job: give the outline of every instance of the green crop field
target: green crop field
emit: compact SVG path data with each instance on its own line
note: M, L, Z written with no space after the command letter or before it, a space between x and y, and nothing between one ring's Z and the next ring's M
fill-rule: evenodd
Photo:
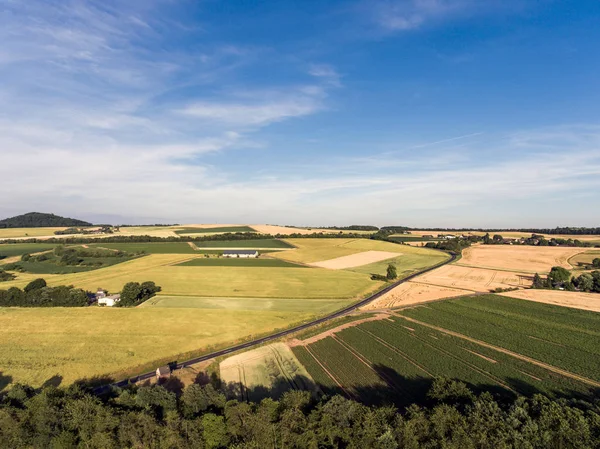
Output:
M90 247L95 247L113 249L132 253L145 252L149 254L197 254L197 251L192 248L188 243L182 242L152 242L148 243L97 243L89 244Z
M38 243L29 243L25 244L19 243L14 244L0 244L0 256L7 258L40 252L51 250L58 245ZM2 263L1 259L0 263Z
M484 298L480 297L441 302L422 307L404 310L403 315L472 337L519 353L600 382L600 314L591 312L531 302L487 294Z
M310 313L300 312L207 309L147 308L122 309L116 308L89 307L85 308L0 308L0 370L4 378L38 387L53 376L60 376L64 385L85 377L113 374L118 378L144 371L149 371L169 361L180 360L220 347L228 346L245 338L257 336L301 322L310 317Z
M198 257L181 263L176 266L189 266L234 267L249 267L264 268L268 267L289 268L308 268L308 267L289 262L282 260L270 258L227 258L223 257L215 258Z
M253 233L257 232L256 230L248 226L231 226L227 227L213 227L207 228L189 227L179 228L174 230L175 233L179 235L199 234L214 233L244 233L248 232Z
M369 401L381 394L381 384L374 381L368 385L364 372L355 375L341 359L356 358L391 389L398 393L399 404L407 404L423 399L434 377L441 376L458 379L468 384L476 391L492 391L506 396L517 393L529 395L539 392L556 397L590 397L597 390L594 386L485 346L394 316L391 320L370 321L338 332L335 337L328 337L305 347L293 347L294 353L324 391L339 391L335 381L350 390L348 394ZM488 295L434 303L398 312L423 322L464 334L563 369L571 373L584 375L597 381L600 346L600 314L495 296ZM311 357L312 353L327 370L329 375Z
M252 249L261 248L292 248L294 247L284 241L276 239L252 239L250 240L227 240L223 241L219 240L211 240L196 242L193 243L199 248L244 248Z

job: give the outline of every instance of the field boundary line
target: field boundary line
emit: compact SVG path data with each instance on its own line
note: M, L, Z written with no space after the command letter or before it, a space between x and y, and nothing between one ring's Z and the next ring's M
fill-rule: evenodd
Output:
M345 388L321 362L313 353L309 348L308 346L304 346L307 351L316 362L324 371L330 378L330 379L334 381L343 392L349 397L356 398L356 396Z
M585 377L540 361L509 350L504 348L487 343L483 341L472 338L462 334L408 317L397 314L393 314L396 316L411 322L440 331L449 335L454 336L508 355L543 368L547 370L584 383L595 387L600 388L600 382L595 381Z
M388 342L382 339L369 331L365 330L366 329L356 328L367 334L372 338L385 347L389 349L399 355L411 364L417 368L421 370L429 376L435 378L436 376L431 373L418 363L402 351L397 348L393 346Z
M423 338L411 333L410 337L420 341L427 346L465 365L474 371L486 377L501 386L516 394L517 392L494 375L479 367L440 347ZM486 358L479 354L472 353L482 358ZM473 352L468 350L467 350L469 352Z
M350 344L335 336L330 337L347 350L351 354L357 359L364 364L381 380L391 388L397 392L395 393L404 393L404 391L385 375L376 371L374 367L372 362L363 354L355 348L353 348Z

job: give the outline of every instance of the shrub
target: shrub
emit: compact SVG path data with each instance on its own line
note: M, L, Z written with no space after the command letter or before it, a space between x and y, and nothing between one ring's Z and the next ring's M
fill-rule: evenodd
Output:
M32 281L24 288L24 292L27 293L32 292L30 291L38 290L47 286L47 284L45 280L41 278L39 278Z

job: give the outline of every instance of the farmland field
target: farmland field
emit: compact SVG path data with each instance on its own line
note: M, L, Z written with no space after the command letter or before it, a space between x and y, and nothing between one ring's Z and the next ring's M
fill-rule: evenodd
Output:
M0 228L0 239L5 239L21 237L31 237L31 238L43 236L54 236L54 231L61 231L67 228L61 227L40 227L38 228Z
M24 382L36 387L56 375L62 376L62 384L68 384L78 379L95 375L114 374L118 377L138 372L151 370L169 361L182 359L181 354L206 352L217 346L225 346L252 335L256 336L307 319L311 313L297 312L244 310L156 308L138 308L128 309L91 307L87 308L0 308L0 365L3 376L9 376L13 382Z
M0 244L0 256L5 256L7 259L16 256L20 256L24 254L29 254L51 250L58 245L48 244L36 244L28 243L24 244L18 243L16 244ZM4 261L0 260L0 264Z
M310 263L318 262L368 251L384 251L400 253L405 253L410 252L415 253L423 250L417 249L382 241L366 239L349 239L337 238L333 239L307 238L305 239L286 239L285 241L297 247L297 249L276 254L275 257L295 262Z
M339 391L339 384L348 390L347 394L368 401L376 400L382 393L381 382L397 393L398 402L404 405L422 399L434 376L444 376L461 380L477 391L487 390L509 395L516 393L527 394L541 392L551 396L591 396L599 385L600 361L600 315L597 314L496 296L490 295L473 298L461 298L403 310L396 316L364 323L342 330L317 342L291 348L323 390ZM446 329L480 340L486 344L448 333ZM353 373L359 368L349 361L353 358L362 362L361 372ZM521 358L511 355L510 351L520 354ZM369 368L370 374L366 373L363 368Z
M248 226L218 226L216 227L191 227L177 228L173 231L179 235L202 234L211 233L215 234L220 233L243 233L247 232L252 233L256 232L256 230Z
M301 302L296 299L282 298L226 298L183 296L174 296L160 295L152 298L138 307L179 308L223 309L230 310L258 310L293 312L304 312L316 315L330 313L342 308L348 304L348 300L344 299L303 299Z
M574 267L577 268L583 265L584 267L591 264L595 258L600 258L600 250L592 250L582 253L578 254L570 258L568 262Z
M239 399L248 399L256 401L268 396L278 398L286 391L291 389L312 391L315 387L314 382L304 367L297 359L288 346L282 343L275 343L230 357L221 362L219 366L221 380L226 382L228 391L235 391Z
M308 268L308 267L289 262L282 260L270 258L225 258L221 257L217 258L211 258L199 257L194 259L188 260L176 265L179 266L195 266L228 267L250 267L263 268L267 267L290 268Z
M375 274L385 275L388 264L395 264L399 278L404 278L416 272L428 267L442 262L448 260L449 256L445 253L430 249L420 248L415 251L413 247L401 255L395 258L369 264L358 267L351 268L350 270L358 273ZM411 248L405 245L403 247Z
M191 257L187 254L153 254L141 258L89 272L64 275L48 275L44 276L49 285L71 285L93 291L99 287L105 288L111 291L120 291L124 284L131 281L141 282L151 280L161 287L164 295L183 295L217 297L307 298L326 299L346 298L350 301L361 297L383 285L381 281L372 281L368 275L344 270L329 270L317 268L197 266L177 266ZM2 283L4 289L13 286L23 287L37 276L25 273L17 273L17 280Z
M195 254L198 252L185 242L149 242L147 243L97 243L89 244L90 247L94 247L105 248L129 252L135 253L140 252L145 252L149 254Z
M284 241L276 239L253 239L251 240L228 240L224 241L216 240L211 240L196 242L193 244L198 248L246 248L250 249L267 248L292 248L292 246Z
M520 290L507 293L502 293L502 296L506 296L543 303L597 312L600 312L600 295L596 293L574 292L557 290L537 289L528 289L524 290Z
M517 271L529 273L548 273L553 266L560 266L570 270L573 267L567 261L573 256L585 250L581 248L558 247L515 246L505 245L477 245L464 250L461 260L456 264L459 265L504 270Z

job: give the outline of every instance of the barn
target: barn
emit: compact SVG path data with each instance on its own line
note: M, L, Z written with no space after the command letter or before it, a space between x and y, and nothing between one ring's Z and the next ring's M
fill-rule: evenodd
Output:
M226 250L224 251L223 252L223 257L232 258L257 258L259 254L257 250Z

